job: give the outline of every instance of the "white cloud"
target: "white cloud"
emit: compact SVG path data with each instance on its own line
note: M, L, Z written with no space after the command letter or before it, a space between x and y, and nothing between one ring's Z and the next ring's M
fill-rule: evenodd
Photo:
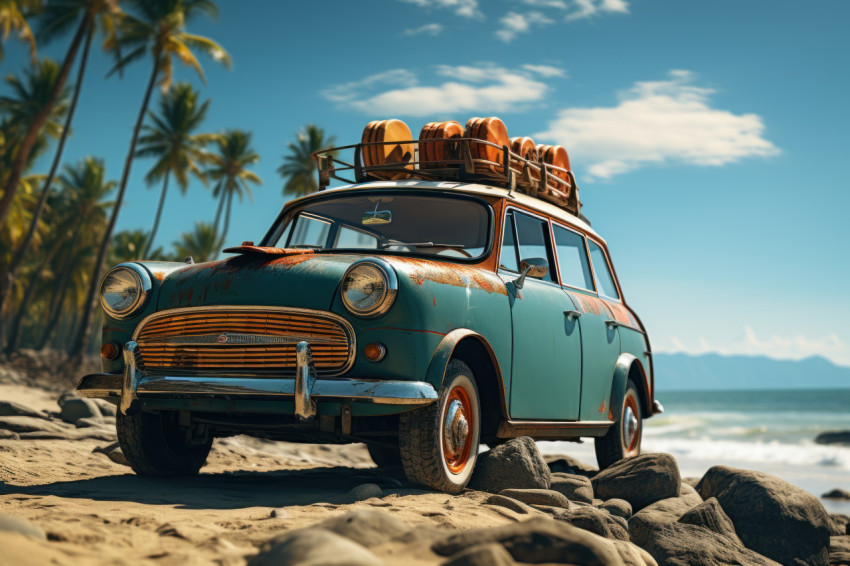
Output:
M570 8L570 12L566 17L567 21L590 18L600 15L616 13L625 14L629 12L629 4L624 0L572 0Z
M544 65L525 65L513 70L488 63L476 65L458 66L441 65L436 67L437 76L449 79L434 85L422 85L409 71L395 70L382 73L358 81L336 86L321 92L324 97L341 105L372 115L428 116L434 115L445 116L467 111L479 113L518 111L525 105L542 100L551 89L539 78L553 76L559 69ZM399 85L399 88L386 89L386 85Z
M540 7L554 8L561 9L567 9L568 6L566 0L523 0L523 3L528 5Z
M478 5L477 0L400 0L412 4L422 7L431 8L431 7L448 9L452 11L457 15L472 18L481 17L481 13L478 9Z
M536 73L545 78L566 77L566 72L562 69L550 65L528 64L523 64L522 68L532 72Z
M582 163L591 178L606 179L648 164L682 163L706 166L719 166L753 156L765 157L778 154L780 150L771 142L763 137L765 127L760 116L753 114L737 114L709 106L713 89L693 86L694 75L687 70L670 71L668 80L636 83L630 90L620 96L619 105L612 107L574 108L561 110L545 131L535 134L536 138L555 141L570 150L573 163Z
M434 23L426 24L417 28L408 29L403 32L403 35L408 36L418 35L422 34L434 36L438 35L442 32L443 28L442 24Z
M518 34L529 32L533 26L544 26L554 22L540 12L534 11L524 14L513 12L509 12L501 18L500 23L503 28L495 32L496 36L506 43L512 41Z

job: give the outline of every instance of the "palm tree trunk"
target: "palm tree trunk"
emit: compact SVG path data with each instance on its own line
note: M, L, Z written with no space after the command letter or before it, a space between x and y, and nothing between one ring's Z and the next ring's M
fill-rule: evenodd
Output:
M168 183L170 174L170 170L166 172L154 224L144 250L140 259L146 258L149 254L153 244L159 226L168 188Z
M69 361L71 365L79 365L85 352L91 319L95 306L95 295L99 287L101 270L123 201L135 152L138 137L160 69L160 53L156 52L154 56L154 63L140 110L134 128L128 153L126 159L116 201L100 246L91 277L89 291L83 305L81 320L68 354L72 357Z
M21 245L15 253L7 271L5 285L0 280L0 305L4 305L7 295L7 290L10 289L19 268L33 239L47 200L53 180L60 164L64 148L71 126L85 74L90 47L94 32L94 27L90 25L82 53L71 102L53 160L47 177L44 183L38 204L35 210L27 233Z
M0 202L0 227L4 224L9 212L22 175L28 161L30 154L39 134L55 105L66 82L78 50L90 24L89 18L84 16L75 34L61 67L60 73L52 90L48 102L38 113L33 120L23 138L10 168L9 176L3 188L4 192Z
M52 305L48 320L39 343L36 349L43 350L47 344L61 316L64 303L68 293L67 277L63 275L63 280L59 289L62 289L58 293L58 301L55 301L55 305Z
M53 254L51 252L36 268L32 274L19 308L12 321L9 332L8 339L4 352L8 356L12 354L17 349L23 320L28 310L29 304L32 298L43 271L52 258Z
M229 222L231 214L233 192L232 191L227 194L227 205L225 214L224 225L220 241L220 244L223 245L227 235L229 228Z
M222 192L221 198L218 205L215 217L214 224L214 229L217 235L219 228L220 220L226 198L226 193Z

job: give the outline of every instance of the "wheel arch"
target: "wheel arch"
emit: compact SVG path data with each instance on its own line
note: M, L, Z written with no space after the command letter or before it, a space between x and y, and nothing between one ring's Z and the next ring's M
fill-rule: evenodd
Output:
M645 418L652 414L650 400L649 385L646 373L640 361L633 354L623 353L619 357L615 365L614 375L612 383L611 397L609 405L609 420L615 422L619 420L628 380L631 379L637 387L641 404L641 411Z

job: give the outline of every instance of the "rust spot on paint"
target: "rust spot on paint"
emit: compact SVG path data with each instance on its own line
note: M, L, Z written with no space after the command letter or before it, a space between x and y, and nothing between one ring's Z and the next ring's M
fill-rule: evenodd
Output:
M161 271L157 271L153 273L154 280L155 279L161 282L165 279L166 275L165 272Z
M611 312L614 319L620 323L634 328L638 328L638 325L632 314L627 307L619 303L615 303L608 301L604 302Z
M600 414L604 414L606 405L604 401L603 401L600 406L599 405L598 411Z
M613 421L614 418L613 413L609 408L608 419L609 421Z
M414 258L400 257L386 258L400 267L406 267L412 281L422 286L425 280L439 284L461 287L470 287L482 290L488 293L495 293L507 295L506 287L500 278L494 273L478 267L445 263Z
M285 248L245 245L247 242L242 244L244 245L224 249L223 253L252 254L285 255L293 255L312 254L316 250L300 248Z
M413 281L419 286L420 286L424 283L425 279L425 278L421 276L411 272L410 276Z
M433 300L433 306L436 307L436 297L434 297Z
M277 267L282 267L287 269L293 266L298 265L316 257L310 253L311 254L288 255L262 264L262 267L272 266Z

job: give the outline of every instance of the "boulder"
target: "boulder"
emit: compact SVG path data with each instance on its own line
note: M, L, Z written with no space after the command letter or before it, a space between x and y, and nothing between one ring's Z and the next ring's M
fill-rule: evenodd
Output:
M614 540L613 543L621 559L625 566L658 566L656 560L645 550L627 541Z
M347 538L365 547L369 547L385 543L410 531L410 527L405 523L388 512L376 509L365 509L351 512L331 518L310 528L318 528Z
M827 444L850 445L850 430L845 431L828 431L817 435L815 442L819 444Z
M443 566L513 566L515 563L508 551L501 545L497 543L490 543L477 545L453 555Z
M511 555L515 561L530 563L556 563L581 564L585 566L619 566L623 564L614 545L603 538L563 522L541 517L517 523L491 528L477 529L460 532L432 544L431 549L436 553L443 556L449 556L475 545L495 542L501 544Z
M712 497L687 512L679 518L678 523L698 525L730 539L737 544L743 545L736 533L732 522L723 510L716 498Z
M348 501L355 502L377 497L383 497L383 490L377 484L371 483L365 483L352 488L347 494Z
M679 493L679 497L689 504L693 506L700 505L703 501L702 497L699 494L694 487L688 484L682 483L680 487Z
M0 400L0 416L23 416L35 418L46 419L48 418L46 414L42 412L13 401Z
M519 437L510 440L486 452L479 455L470 484L472 488L493 493L498 493L505 489L550 489L551 472L540 454L534 441L528 437Z
M8 430L12 432L21 433L33 433L31 432L61 434L66 432L66 428L60 424L52 421L39 418L24 416L5 416L0 418L0 429Z
M776 562L738 544L732 543L729 539L702 527L690 524L674 523L663 525L656 530L652 539L643 547L660 565L681 566L777 566Z
M830 514L830 522L831 536L839 536L849 534L848 529L850 529L850 516L842 514Z
M847 566L850 562L850 536L833 536L830 540L830 551L829 549L830 566Z
M545 460L552 473L564 473L572 475L579 475L590 478L599 472L598 468L581 461L568 455L546 455Z
M680 490L680 476L677 464L674 458L668 454L661 453L657 454L646 454L620 461L600 472L592 480L595 496L604 500L615 498L626 500L632 505L633 510L637 511L659 500L677 496Z
M319 528L309 528L286 533L274 538L263 546L259 553L248 562L248 566L354 566L371 566L383 564L381 560L365 548L340 535Z
M600 508L608 512L613 516L620 517L628 521L632 515L632 507L627 501L614 498L604 502Z
M105 417L117 417L117 405L103 399L91 399L98 407L101 413Z
M485 504L501 507L505 508L520 514L535 514L535 510L527 504L507 496L501 495L491 495L485 502Z
M84 417L86 418L81 418L75 421L74 424L77 428L104 427L108 427L115 426L115 420L108 420L103 417Z
M788 566L797 564L801 561L811 566L828 565L828 550L830 531L829 517L823 506L815 496L775 476L761 472L742 470L721 466L714 466L707 471L697 486L700 495L705 499L715 497L731 520L739 537L746 547Z
M552 506L567 509L570 507L570 501L562 494L556 491L541 489L504 489L498 495L506 496L530 505L534 504Z
M0 514L0 532L13 532L23 534L38 539L46 540L46 534L42 529L23 519L9 515Z
M60 397L60 407L61 405L60 418L65 422L75 424L80 418L86 418L101 417L102 415L96 403L91 399L69 396Z
M594 533L607 539L629 541L630 539L627 522L622 518L613 516L605 510L588 505L576 505L565 515L559 516L558 519L565 521L577 527Z
M832 490L821 495L821 498L827 499L850 500L850 492L845 490L836 488Z
M677 522L679 518L696 506L684 498L678 497L672 497L654 503L634 514L628 521L628 528L632 542L645 548L656 529L661 526Z
M560 472L552 472L550 488L564 495L568 500L588 503L593 502L593 489L590 479L584 476Z

